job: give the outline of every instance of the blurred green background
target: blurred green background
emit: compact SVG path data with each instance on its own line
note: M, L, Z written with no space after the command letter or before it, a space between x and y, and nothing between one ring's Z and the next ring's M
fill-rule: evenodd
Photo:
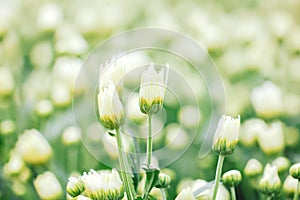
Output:
M157 0L151 1L128 0L120 1L77 1L0 0L0 161L0 199L40 199L34 186L34 181L37 175L50 171L55 175L64 195L67 179L71 173L79 174L90 169L106 169L110 167L96 160L81 144L75 130L72 115L72 95L80 96L81 90L73 90L74 82L82 64L89 53L97 44L115 34L136 28L153 27L171 29L182 33L192 38L206 49L218 68L223 80L226 96L226 113L235 116L241 114L242 124L240 142L234 154L225 161L224 171L231 169L238 169L242 171L250 158L256 158L264 164L272 162L279 156L284 156L292 163L300 161L299 140L300 118L300 11L300 2L296 0L278 1L239 1L235 0L223 1L161 1ZM202 159L198 159L200 143L196 141L183 156L167 168L174 173L171 186L167 191L168 199L174 199L178 191L184 183L188 184L197 179L213 180L218 156L212 152ZM168 132L172 132L180 124L182 133L180 140L174 148L183 148L190 132L198 122L205 124L207 118L210 114L207 108L208 100L205 93L199 95L200 115L194 106L179 107L171 98L166 98L165 107L168 114L165 130L161 131L162 137L157 139L157 144L162 145L173 137ZM17 140L26 130L34 128L38 130L50 145L52 155L47 160L37 164L26 160L23 155L12 159L18 150ZM266 132L258 130L252 131L252 125L244 123L252 118L260 118L268 125L278 122L281 126L279 136L272 134L265 140L283 141L277 149L269 146L258 135ZM238 199L256 199L260 196L246 176L237 188ZM264 113L261 109L274 104L275 111ZM279 174L283 183L288 173L287 167ZM144 54L137 57L143 61L151 60L151 55ZM105 150L109 159L114 159L108 147L98 145ZM263 85L265 86L266 97L255 90ZM282 192L279 198L286 199L287 195ZM98 142L100 136L90 135ZM137 116L137 121L144 120ZM80 130L86 134L88 130ZM36 144L28 142L29 146Z

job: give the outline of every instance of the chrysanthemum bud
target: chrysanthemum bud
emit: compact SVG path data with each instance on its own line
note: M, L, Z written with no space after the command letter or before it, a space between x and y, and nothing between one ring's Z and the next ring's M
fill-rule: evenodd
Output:
M254 89L251 96L251 101L257 114L260 116L265 117L271 117L279 115L282 111L283 104L281 90L278 86L273 83L268 81L268 82L263 83L263 85L255 88Z
M255 177L259 176L262 172L263 171L263 167L261 163L258 160L254 159L250 159L247 163L245 168L244 171L245 175L251 178L251 177Z
M71 177L68 180L68 182L66 188L67 193L72 197L76 197L81 194L84 191L85 187L84 189L84 185L83 181L79 178Z
M258 142L261 149L266 155L275 154L283 151L285 147L284 133L283 132L282 126L280 122L275 122L270 125L270 127L263 133L258 135Z
M263 194L270 195L278 193L280 191L281 183L280 179L277 172L277 168L276 166L272 166L269 164L267 164L264 170L264 173L262 178L259 182L259 189Z
M171 180L170 176L164 173L160 172L159 174L159 178L158 182L155 187L160 188L165 188L169 186L171 182Z
M10 95L13 91L15 86L15 82L10 70L7 68L0 67L0 96L5 96Z
M20 173L23 168L24 168L25 164L22 158L18 153L13 151L10 156L9 161L5 164L3 168L4 174L10 176L15 175Z
M233 153L234 149L237 144L240 124L240 119L239 115L237 118L232 118L231 116L227 116L223 115L219 121L219 122L215 135L213 143L213 150L219 154L224 155L229 155Z
M80 131L78 127L71 126L71 127L66 128L63 133L62 137L62 141L65 145L69 146L67 145L71 145L78 144L80 141Z
M278 170L278 174L279 173L286 171L288 168L289 170L290 164L290 162L288 158L284 157L279 157L275 159L272 163L273 166L274 164L277 168Z
M289 172L292 177L299 180L300 182L300 163L295 163L297 164L293 164L290 168Z
M8 135L14 132L15 130L15 122L12 120L8 119L3 121L0 123L0 134L4 135Z
M123 183L120 178L118 173L114 168L111 172L109 171L103 171L97 172L91 169L89 173L84 173L82 177L82 180L85 186L85 195L90 198L94 200L111 199L122 199L124 195Z
M43 164L47 162L50 158L52 154L52 149L51 147L47 141L39 131L35 129L30 129L32 130L26 130L19 138L17 142L16 147L17 152L21 155L25 162L31 164Z
M192 189L189 187L185 188L178 194L178 195L175 200L193 200L195 199L193 195Z
M107 87L100 89L98 96L98 106L100 118L101 123L102 122L103 126L109 129L118 129L124 122L124 111L123 106L119 98L119 96L116 89L114 83L110 82Z
M43 117L49 116L53 111L53 105L51 101L46 99L39 101L36 105L35 110L38 116Z
M293 196L294 194L297 190L298 180L289 175L286 179L283 184L283 191L289 196ZM300 195L300 190L298 192Z
M169 66L167 63L166 67L166 71L164 74L164 69L162 69L158 72L156 71L153 63L151 63L149 67L142 73L140 88L139 97L139 103L141 112L145 113L146 114L154 114L160 111L162 107L166 89L167 82L168 80Z
M235 170L231 170L223 174L222 179L222 180L224 184L225 185L229 187L234 187L238 185L241 181L242 180L242 176L240 172L241 171Z
M57 199L61 199L62 197L62 190L61 186L59 182L53 173L49 171L48 171L44 173L37 176L37 177L34 181L34 186L39 196L42 200Z

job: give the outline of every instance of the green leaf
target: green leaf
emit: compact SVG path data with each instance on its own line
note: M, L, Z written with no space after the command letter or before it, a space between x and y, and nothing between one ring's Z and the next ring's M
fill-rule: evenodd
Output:
M160 171L158 169L154 168L151 167L146 165L146 166L142 168L145 170L146 174L146 180L144 192L143 200L153 199L154 197L149 196L149 194L154 186L158 183L159 177L159 175Z

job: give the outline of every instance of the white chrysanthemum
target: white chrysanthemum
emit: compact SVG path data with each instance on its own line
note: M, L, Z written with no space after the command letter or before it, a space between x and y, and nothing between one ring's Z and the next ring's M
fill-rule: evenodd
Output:
M270 127L263 133L258 135L258 142L261 149L265 154L274 154L283 151L285 144L284 135L281 123L279 122L275 122L270 125Z
M42 164L47 162L51 156L52 154L52 149L51 147L47 141L39 131L35 129L30 129L32 130L26 130L23 134L19 136L16 146L16 148L17 152L21 155L25 162L31 164Z
M240 122L240 115L236 118L232 118L231 116L227 116L223 115L219 121L219 123L217 129L215 133L213 144L213 150L220 154L225 155L232 154L233 151L236 145L237 145L239 132Z
M15 86L15 82L13 77L11 71L7 68L0 67L0 96L4 96L9 95L13 92Z
M278 86L273 83L269 81L262 83L264 84L260 86L253 89L251 97L251 101L257 114L263 117L271 117L279 115L282 111L283 107L283 103L281 90Z
M69 177L67 185L66 190L69 195L73 197L76 197L81 194L84 190L85 189L83 181L79 178L80 179L73 177Z
M269 164L267 164L264 170L264 172L263 176L259 182L259 188L262 193L269 195L279 192L279 190L281 186L281 182L279 176L278 177L277 167Z
M245 175L251 177L255 177L261 174L263 170L263 166L262 165L258 160L254 159L249 159L247 163L244 170Z
M22 158L18 153L13 151L10 156L9 161L5 164L3 168L4 174L8 175L9 176L19 174L23 168L24 168L25 164Z
M111 172L109 171L103 171L97 172L91 169L87 174L85 171L82 177L82 180L85 186L85 192L86 196L92 199L97 200L107 199L109 200L116 199L120 199L124 196L123 183L120 178L118 173L114 168Z
M49 30L55 30L62 21L63 17L62 11L60 6L56 4L52 3L47 3L45 4L40 7L37 18L37 25L39 28L39 29L48 31Z
M291 164L290 160L288 158L284 157L277 157L272 163L272 165L276 166L278 170L278 173L284 172L284 171L288 170Z
M37 176L37 177L34 181L34 186L39 196L42 200L57 199L63 198L62 197L62 189L60 184L56 177L52 172L48 171L44 173Z
M47 99L42 99L44 100L41 100L37 103L35 108L36 112L40 117L44 117L50 115L53 111L53 105L51 101Z
M193 200L195 199L193 195L192 189L189 187L185 188L178 194L178 195L175 200Z
M297 190L298 184L298 180L289 175L285 180L283 184L283 191L290 196L293 196L294 194ZM300 191L297 192L300 194Z
M79 127L72 126L67 128L63 131L62 137L62 141L65 145L69 145L78 144L80 140L80 136L81 134Z
M266 131L268 127L266 123L263 120L254 118L246 121L242 124L241 129L239 136L240 142L247 146L251 146L255 145L256 142L259 135L262 134Z
M99 111L100 119L103 125L107 128L112 129L116 129L120 127L123 123L124 119L124 111L123 106L119 98L119 96L116 89L114 83L110 82L107 87L100 89L98 96L98 107Z
M99 86L100 89L107 87L110 83L111 82L113 82L119 92L123 87L123 80L126 73L126 68L122 61L120 60L116 60L113 58L111 62L107 61L106 62L103 66L102 64L100 68L104 68L102 73L100 77Z
M163 69L157 72L153 63L151 63L149 67L142 73L140 88L139 95L140 109L143 113L147 114L149 113L153 114L159 112L162 106L167 84L169 71L169 66L167 63L166 67L166 71Z

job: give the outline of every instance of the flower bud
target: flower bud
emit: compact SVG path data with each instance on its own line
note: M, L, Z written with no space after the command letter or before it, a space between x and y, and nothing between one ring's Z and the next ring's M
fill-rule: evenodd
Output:
M76 197L81 194L84 190L84 185L83 181L79 178L79 179L74 177L70 177L68 180L68 181L66 189L67 193L72 197Z
M251 178L251 177L255 177L259 176L262 172L263 171L263 167L261 163L258 160L254 159L250 159L247 163L245 168L244 171L245 175Z
M0 67L0 96L5 96L10 95L13 91L15 86L15 82L10 70L9 69L9 68Z
M29 164L43 164L47 162L50 158L52 154L52 149L48 142L47 141L39 131L35 129L30 129L32 130L26 130L19 138L17 142L16 147L17 152L21 155L24 161Z
M190 187L186 187L188 188L184 188L178 195L175 200L193 200L195 199L193 195L192 190Z
M278 174L279 173L286 171L288 168L289 170L290 164L290 162L288 158L284 157L279 157L275 159L272 163L273 166L274 164L277 168L278 170Z
M10 176L15 175L20 173L23 168L24 168L25 164L22 158L18 153L13 151L10 156L9 161L5 164L3 168L4 174Z
M297 164L293 164L290 168L289 172L292 177L299 180L300 182L300 163L295 163Z
M231 170L223 174L222 179L222 180L224 184L225 185L229 187L234 187L238 185L241 181L242 180L242 176L240 172L241 171L235 170Z
M120 178L118 173L114 168L111 172L109 171L103 171L97 172L91 169L88 173L85 172L82 177L82 180L84 184L85 188L85 192L86 196L90 198L95 200L110 199L122 199L124 195L123 183Z
M261 149L264 153L268 155L273 154L279 153L283 151L285 147L285 143L284 136L281 123L279 122L275 122L270 125L270 126L265 132L259 135L258 136L258 142Z
M34 186L40 198L40 199L44 200L55 199L61 199L62 197L62 190L61 186L59 182L53 173L49 171L48 171L44 173L37 176L37 177L34 181Z
M123 106L119 98L119 96L116 89L114 83L110 82L107 87L100 89L98 96L98 106L100 118L101 123L102 122L103 126L109 129L118 129L124 122L124 111Z
M267 130L268 126L267 125L263 120L254 118L246 121L242 124L239 136L239 139L242 144L246 146L252 146L256 144L258 136L261 134L264 134L265 130Z
M236 118L232 118L231 116L227 116L223 115L219 121L217 129L215 133L213 144L213 150L219 154L224 155L229 155L233 153L234 149L237 144L240 124L240 115Z
M293 196L294 194L297 190L298 180L289 175L286 179L283 184L283 191L289 196ZM300 194L300 191L297 192Z
M159 178L158 182L155 187L160 188L165 188L169 186L171 182L171 180L170 176L164 173L160 172L159 174Z
M80 141L80 131L78 127L71 126L71 127L66 128L63 133L62 136L62 141L65 145L69 146L70 145L78 144Z
M265 117L267 118L272 117L279 115L282 111L283 104L282 99L281 89L276 85L273 83L269 81L263 83L263 85L258 87L254 88L251 96L251 101L257 114L260 116Z
M15 130L15 122L11 120L8 119L3 121L0 124L0 134L4 135L8 135L13 133Z
M152 62L149 67L142 73L140 88L139 95L139 103L141 112L145 114L154 114L160 111L163 105L163 101L165 94L167 82L168 80L169 66L167 63L166 67L166 71L164 75L164 69L162 69L158 72L155 70L154 65Z
M264 173L262 178L259 182L259 190L264 194L269 195L276 194L280 191L281 183L280 179L277 172L277 168L276 166L272 166L269 164L267 164L264 170Z
M46 99L39 101L36 106L35 109L35 110L38 116L43 117L49 116L53 111L53 105L51 101Z

